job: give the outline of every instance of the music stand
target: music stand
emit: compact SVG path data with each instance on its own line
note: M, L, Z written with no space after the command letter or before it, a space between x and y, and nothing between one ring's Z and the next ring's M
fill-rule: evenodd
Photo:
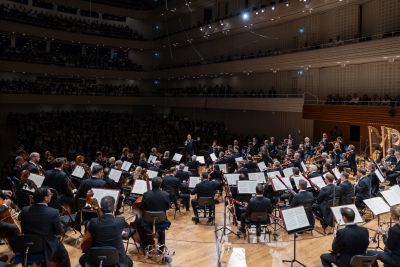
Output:
M231 233L235 235L239 238L240 237L238 233L236 233L229 228L228 228L226 224L227 222L227 214L226 216L227 210L227 203L229 196L225 195L224 200L224 221L223 226L219 228L214 231L216 233L220 231L222 232L221 239L220 237L220 242L221 242L223 237L228 234Z
M295 262L304 267L308 267L296 258L296 242L299 232L308 231L311 227L307 215L305 211L304 206L300 206L298 207L281 210L281 213L286 231L290 234L294 234L293 245L293 259L289 260L282 260L282 262L291 264L292 267Z

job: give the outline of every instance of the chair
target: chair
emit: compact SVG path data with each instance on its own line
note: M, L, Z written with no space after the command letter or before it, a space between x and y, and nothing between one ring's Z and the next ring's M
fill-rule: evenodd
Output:
M250 230L252 226L256 226L256 230L257 238L260 236L261 230L264 230L264 241L266 237L267 232L268 234L268 242L270 242L270 237L271 233L268 228L269 222L269 214L266 212L253 212L250 214L250 218L246 221L244 239L247 235L247 240L250 244L250 233L249 228Z
M370 267L377 260L377 256L375 255L356 255L351 258L350 265L353 267Z
M119 264L119 255L117 249L113 247L109 247L106 246L102 247L93 247L89 249L86 253L86 262L85 266L92 267L97 266L102 267L111 266L115 266Z
M135 229L127 228L125 229L124 230L125 234L122 234L122 241L126 243L126 247L125 251L127 254L128 250L129 244L134 244L138 252L139 253L140 253L140 249L133 237L136 232L136 230ZM134 242L130 243L130 239L134 240L132 241Z
M33 263L37 263L42 264L46 262L44 255L44 245L43 238L39 236L35 235L22 235L16 237L14 244L12 244L13 251L15 254L11 260L11 264L21 264L25 267Z
M213 197L199 197L198 199L197 212L198 216L194 216L193 218L196 224L198 223L200 218L206 218L211 221L213 225L215 222L215 201ZM204 216L200 216L200 212L204 213L202 215ZM208 212L209 216L207 217L207 214Z

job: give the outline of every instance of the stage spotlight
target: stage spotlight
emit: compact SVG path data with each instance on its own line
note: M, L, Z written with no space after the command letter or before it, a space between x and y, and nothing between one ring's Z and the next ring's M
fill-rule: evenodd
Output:
M244 20L248 20L249 18L249 14L247 13L243 13L242 16L243 21Z
M272 5L271 8L271 10L275 10L275 5Z

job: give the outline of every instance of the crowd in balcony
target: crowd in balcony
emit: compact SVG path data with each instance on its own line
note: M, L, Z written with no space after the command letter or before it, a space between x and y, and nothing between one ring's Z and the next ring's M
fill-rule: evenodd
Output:
M124 70L143 71L143 68L129 59L127 50L113 50L109 48L99 47L93 47L83 46L79 44L69 44L54 42L50 42L50 47L46 47L47 45L45 41L41 40L37 40L21 37L17 37L15 47L10 46L9 36L3 34L0 41L0 59L28 62L33 63L50 64L75 67L86 68L111 69Z
M86 0L84 1L89 1L97 3L126 8L132 8L138 10L148 10L156 8L163 5L166 2L163 0Z
M381 96L375 94L372 96L368 96L366 93L361 96L357 94L342 96L338 94L333 95L329 94L326 99L325 104L342 105L362 105L385 106L400 106L400 94L396 96L391 96L387 95Z
M10 6L0 5L0 17L5 20L20 22L42 27L81 33L95 35L127 39L144 40L143 36L126 25L120 25L96 21L90 21L86 19L75 18L64 16L60 14L55 15L42 12L25 7L17 9L18 8L11 8Z
M53 79L31 80L21 80L0 80L0 94L28 94L51 95L62 95L85 96L138 96L140 95L138 86L128 85L121 85L99 84L93 81L86 82L82 80L78 81L70 81L63 79Z

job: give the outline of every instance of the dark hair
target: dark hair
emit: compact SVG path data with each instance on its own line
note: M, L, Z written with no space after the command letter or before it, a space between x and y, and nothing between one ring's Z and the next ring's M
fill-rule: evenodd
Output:
M355 213L351 208L345 207L340 209L340 212L342 216L347 218L348 222L354 222L355 217Z
M299 175L300 171L298 167L293 167L292 170L293 170L293 174L295 175Z
M54 167L59 168L64 164L65 160L65 158L56 158L53 162Z
M154 177L152 180L152 189L157 189L161 187L162 182L162 178L160 177Z
M203 172L201 176L202 180L206 180L210 177L209 176L208 172Z
M248 178L246 174L245 173L241 173L239 176L239 180L242 180L240 181L244 180L248 180Z
M105 176L108 176L110 172L110 168L104 168L103 171Z
M214 171L220 171L220 169L219 165L215 164L217 165L214 165L213 169L214 167Z
M325 178L331 182L332 182L336 179L334 177L331 173L327 173L325 176Z
M95 165L94 167L93 165L92 171L92 175L95 175L101 172L102 170L103 172L103 167L100 165Z
M105 213L110 213L114 211L115 199L113 197L109 196L106 196L102 198L100 204L101 210Z
M348 173L343 171L341 174L346 180L349 179L349 174Z
M44 198L48 196L49 194L49 187L44 186L44 187L37 188L34 193L33 196L34 203L40 203L44 201Z
M304 190L307 188L307 184L308 185L306 180L302 179L300 179L299 182L299 187Z
M361 168L357 170L363 175L366 175L367 172L365 168Z
M262 184L258 184L256 187L256 194L258 194L259 195L264 193L264 186Z

